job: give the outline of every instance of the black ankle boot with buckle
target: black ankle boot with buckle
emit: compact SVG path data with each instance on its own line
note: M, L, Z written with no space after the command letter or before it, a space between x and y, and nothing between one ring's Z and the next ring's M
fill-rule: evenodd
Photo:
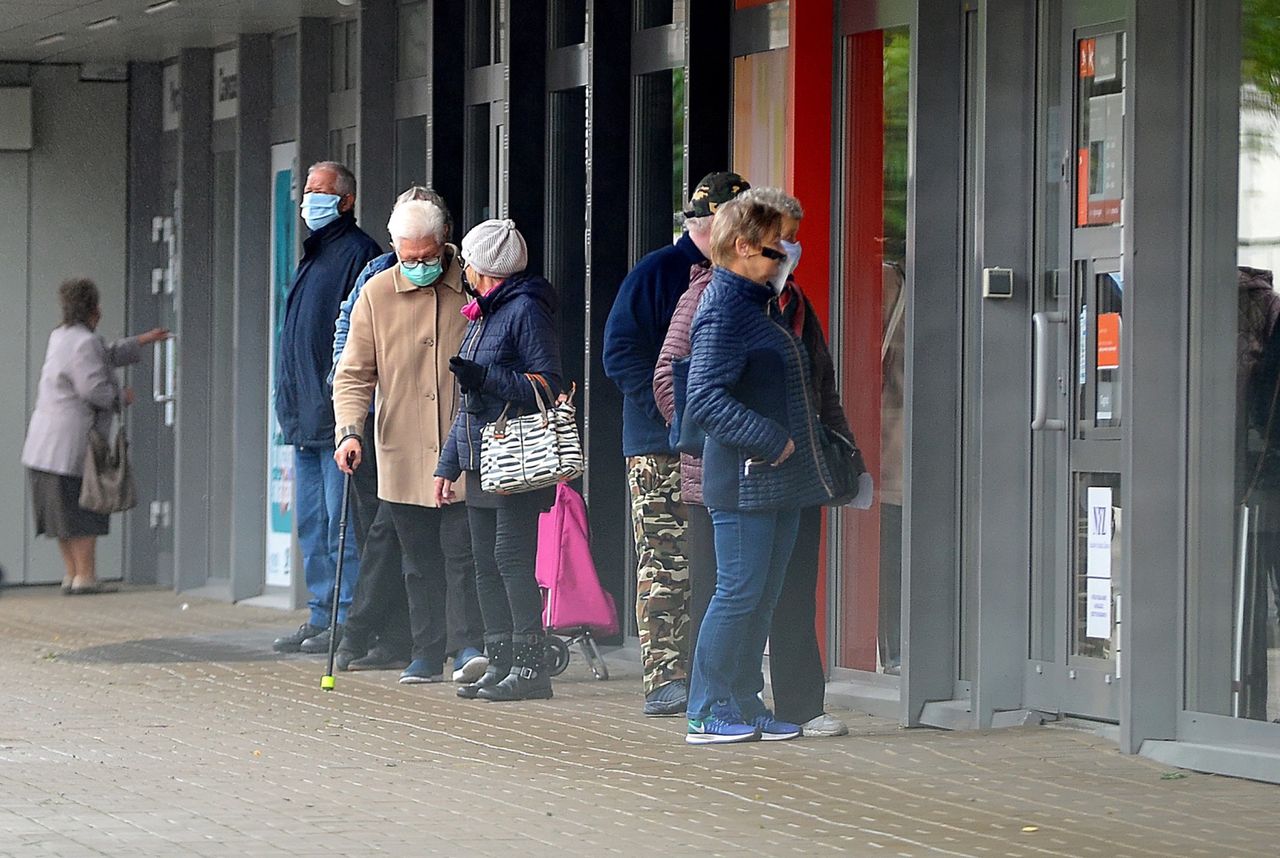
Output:
M458 687L456 692L459 697L467 699L475 699L481 690L495 686L508 674L513 664L512 641L510 636L499 636L485 639L485 653L489 661L489 665L484 674L474 682Z
M548 699L553 697L550 674L545 665L545 642L543 633L537 633L513 638L513 663L506 677L496 684L478 691L477 696L482 699L493 701L510 701L536 699Z

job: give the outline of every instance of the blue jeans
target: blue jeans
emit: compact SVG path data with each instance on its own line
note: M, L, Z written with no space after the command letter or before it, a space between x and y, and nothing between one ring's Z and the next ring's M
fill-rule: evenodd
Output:
M711 510L717 567L715 592L699 629L688 702L689 719L707 718L714 703L734 704L748 722L765 710L757 694L763 690L762 660L776 602L781 591L799 525L800 509L755 511Z
M298 537L302 552L306 585L311 597L308 603L311 624L323 627L329 626L338 552L339 528L342 507L344 477L333 458L333 450L325 448L295 447L295 496ZM349 511L342 584L339 600L338 623L345 623L347 609L351 603L359 571L354 511Z

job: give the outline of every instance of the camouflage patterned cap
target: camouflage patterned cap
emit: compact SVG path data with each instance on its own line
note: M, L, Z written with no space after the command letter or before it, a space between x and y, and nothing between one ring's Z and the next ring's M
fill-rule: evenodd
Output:
M720 204L735 198L751 187L742 177L733 172L713 172L708 174L700 181L691 195L689 205L684 212L685 217L705 217L713 215Z

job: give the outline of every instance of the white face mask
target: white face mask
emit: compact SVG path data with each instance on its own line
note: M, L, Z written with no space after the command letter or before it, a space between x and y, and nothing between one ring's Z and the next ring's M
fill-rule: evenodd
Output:
M777 271L767 282L775 295L779 295L784 291L787 280L798 264L801 253L801 247L799 243L782 240L781 244L787 255L787 259L779 263Z

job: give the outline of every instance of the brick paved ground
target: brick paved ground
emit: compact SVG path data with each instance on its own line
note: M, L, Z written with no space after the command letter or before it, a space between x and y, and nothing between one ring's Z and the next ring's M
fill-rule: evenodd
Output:
M1196 774L1166 780L1167 770L1084 733L1042 727L983 734L900 729L886 721L844 712L854 733L848 738L691 749L681 742L681 720L642 718L636 670L607 682L592 681L576 652L551 701L504 705L457 700L452 686L398 686L393 674L342 674L333 693L318 690L322 660L304 656L274 657L269 639L302 616L200 601L152 590L71 599L45 589L4 592L0 603L0 856L422 855L565 856L688 854L927 856L1275 856L1280 838L1280 788Z

